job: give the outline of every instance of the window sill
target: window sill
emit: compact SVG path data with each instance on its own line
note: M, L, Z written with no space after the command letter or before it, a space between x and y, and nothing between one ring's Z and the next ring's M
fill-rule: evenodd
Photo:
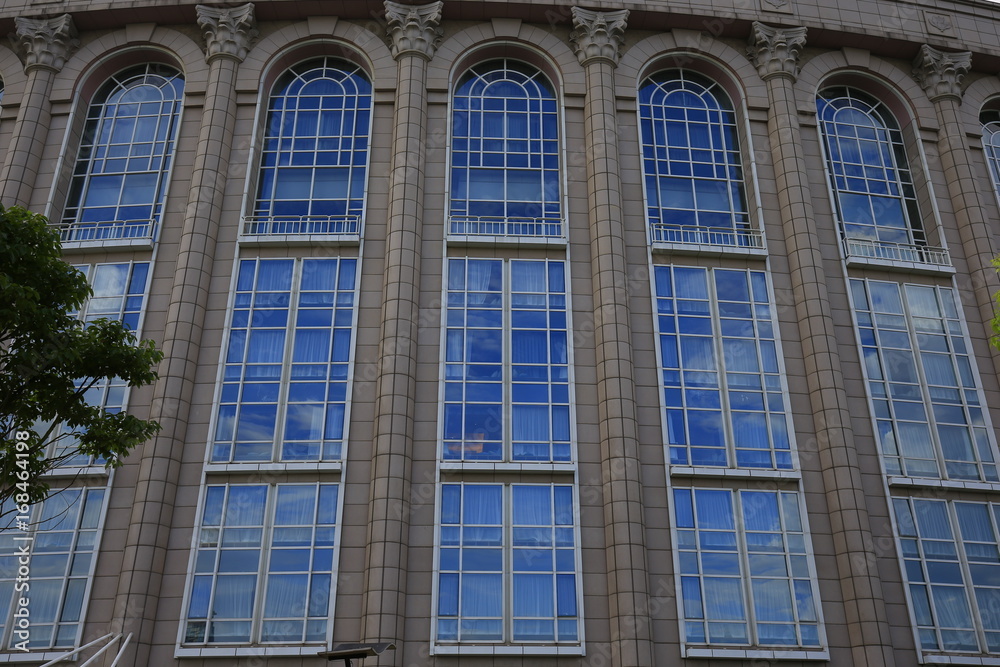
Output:
M320 244L327 246L347 247L358 246L360 242L360 234L240 234L238 238L239 245L245 247L282 247L287 248L309 246Z
M38 652L10 652L0 653L0 663L36 663L34 664L43 663L65 656L66 652L73 649L49 649ZM71 662L68 659L63 662Z
M327 645L313 645L302 646L271 646L267 645L247 646L218 646L194 648L190 647L176 647L174 654L174 658L222 658L272 656L315 656L320 652L328 650Z
M445 471L499 472L542 473L563 472L570 473L575 472L577 466L573 463L553 463L543 462L537 463L481 462L441 461L439 465L440 470Z
M45 472L42 477L49 478L69 478L73 479L84 478L104 478L108 477L110 470L103 465L70 466L61 466Z
M888 271L941 276L951 276L956 274L955 268L950 265L879 258L864 257L855 255L846 257L845 261L848 268L875 268Z
M1000 666L1000 656L968 655L954 655L932 654L922 653L920 660L920 664L940 664L965 665Z
M316 471L333 472L340 472L342 468L342 461L311 462L291 461L289 462L252 462L230 463L207 463L204 468L206 474L221 473L283 472L312 472Z
M682 658L723 658L753 660L805 660L830 661L829 651L824 649L807 650L801 649L778 650L772 649L734 649L699 647L695 648L689 647L682 647Z
M439 645L431 644L430 655L473 655L486 656L490 655L499 656L582 656L586 654L583 644L562 646L558 645Z
M788 470L733 468L726 468L683 466L671 465L668 473L673 477L718 477L744 479L782 479L797 480L801 478L800 472L796 470Z
M996 492L1000 491L1000 483L994 482L963 481L926 478L916 478L903 476L887 475L887 482L890 487L936 488L975 491L989 491Z
M456 235L448 234L447 239L448 246L476 247L480 246L499 247L535 248L565 247L567 243L565 237L521 236Z
M115 239L72 241L62 241L61 248L64 254L80 254L96 250L111 252L127 252L139 250L153 250L154 242L151 236L133 239Z
M651 245L653 253L663 253L704 256L733 256L766 258L768 254L766 248L760 247L738 246L707 244L661 242L653 241Z

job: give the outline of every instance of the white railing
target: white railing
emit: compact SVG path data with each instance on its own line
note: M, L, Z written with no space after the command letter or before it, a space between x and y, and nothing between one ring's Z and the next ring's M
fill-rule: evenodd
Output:
M946 248L909 244L885 242L870 239L854 238L845 238L844 243L845 254L848 259L860 258L877 260L919 263L940 266L951 266L950 255Z
M358 235L360 231L360 216L356 215L321 216L317 215L306 215L302 216L247 216L243 218L241 232L241 236L252 237L262 237L280 235L294 236L303 235Z
M561 217L507 217L475 216L450 216L449 221L449 234L459 236L523 237L544 238L558 238L563 236L563 221Z
M651 227L652 241L656 243L691 244L719 246L724 247L763 249L763 236L760 230L745 228L713 227L677 225L665 223L652 223Z
M157 221L151 219L143 220L112 221L102 222L75 222L59 227L61 242L66 243L96 241L109 242L126 242L139 241L152 242Z

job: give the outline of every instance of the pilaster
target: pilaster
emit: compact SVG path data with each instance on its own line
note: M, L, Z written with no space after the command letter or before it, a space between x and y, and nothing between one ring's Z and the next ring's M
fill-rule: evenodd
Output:
M115 609L115 620L125 632L135 633L127 664L148 664L182 455L185 445L195 377L200 351L224 189L227 184L236 113L235 74L256 33L253 27L253 4L234 8L220 9L197 6L198 21L205 33L209 74L188 200L182 228L175 280L168 307L163 346L164 356L152 403L152 417L160 423L163 430L143 448Z
M390 641L399 644L403 638L406 609L406 578L408 553L409 507L416 383L416 354L420 266L421 229L423 218L425 145L427 114L426 68L440 41L441 1L416 7L385 1L387 27L391 51L398 64L385 251L385 275L374 422L371 503L367 551L363 627L365 641ZM402 650L386 653L377 660L379 665L402 664Z
M873 544L858 454L854 445L854 436L827 285L831 277L826 274L815 219L793 87L798 73L798 55L805 43L805 28L777 29L754 22L747 52L767 84L770 104L768 126L782 222L814 424L819 462L822 471L847 625L855 664L888 667L894 664L892 644Z
M633 368L626 253L615 103L614 71L619 61L628 11L601 13L573 7L572 44L586 74L587 94L584 107L587 162L592 267L594 278L595 336L601 446L608 592L611 611L611 664L620 667L649 666L653 665L644 525Z
M941 161L954 214L971 278L971 286L982 321L989 322L994 316L994 295L1000 291L1000 278L991 263L1000 250L995 247L977 184L976 171L967 147L960 111L963 92L960 86L971 65L971 52L947 53L924 44L914 61L913 74L934 104L940 128L938 144ZM995 372L1000 373L1000 349L990 346Z
M75 26L69 13L50 19L15 18L14 42L23 60L27 79L24 93L20 101L12 138L0 176L0 204L7 206L17 205L29 206L51 118L49 101L55 77L78 46Z

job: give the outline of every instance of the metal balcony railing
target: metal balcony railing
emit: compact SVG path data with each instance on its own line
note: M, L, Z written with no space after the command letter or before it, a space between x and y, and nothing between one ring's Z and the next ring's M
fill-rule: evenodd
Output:
M909 244L887 242L860 238L845 238L844 243L845 256L849 259L861 259L918 263L946 267L951 267L950 255L946 248Z
M522 237L543 238L560 238L563 234L563 219L559 217L500 217L478 216L450 216L449 221L449 234L459 236Z
M110 244L118 242L126 243L141 242L147 242L152 243L156 226L156 220L151 219L137 220L94 222L73 222L59 228L60 238L63 243L89 242L98 241Z
M745 228L713 227L678 225L663 223L651 223L652 242L657 243L688 244L706 245L746 249L763 249L763 236L760 230Z
M247 216L242 219L241 236L248 237L261 237L281 235L286 236L314 236L318 235L333 236L359 235L360 231L360 215L332 215L326 216L312 215L310 216Z

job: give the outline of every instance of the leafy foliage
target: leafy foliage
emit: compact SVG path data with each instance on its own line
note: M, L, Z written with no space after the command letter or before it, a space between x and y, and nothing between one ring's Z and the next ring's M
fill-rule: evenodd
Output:
M50 229L45 218L19 207L0 208L0 439L0 502L13 498L19 504L38 502L46 497L51 489L45 475L69 458L81 454L105 459L107 467L119 466L124 456L159 430L159 424L124 413L111 414L87 402L85 393L102 380L118 377L131 387L148 385L158 378L154 368L163 357L150 340L140 341L120 322L103 319L85 325L75 314L92 294L85 275L62 260L58 234Z

